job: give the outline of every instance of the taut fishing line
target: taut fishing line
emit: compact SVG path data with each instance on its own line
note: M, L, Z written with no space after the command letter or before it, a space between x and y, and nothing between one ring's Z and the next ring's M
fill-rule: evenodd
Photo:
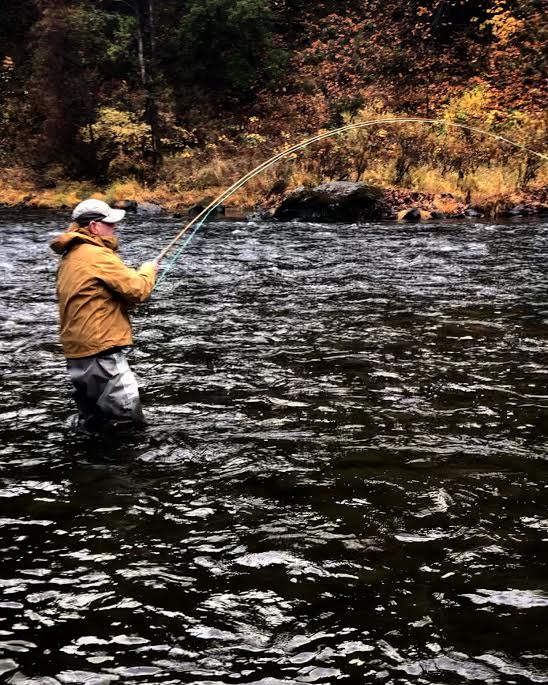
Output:
M479 128L440 119L435 119L412 117L414 118L392 118L372 120L343 126L314 136L304 140L275 155L259 165L243 176L218 196L183 228L159 254L155 259L159 263L166 256L180 239L193 227L192 231L187 238L179 247L160 275L156 283L156 287L162 282L181 255L213 210L251 179L288 155L301 150L313 143L349 131L364 128L375 125L415 123L440 124L446 126L472 131L504 142L542 159L548 162L548 155L530 149L523 145L503 136L489 132Z

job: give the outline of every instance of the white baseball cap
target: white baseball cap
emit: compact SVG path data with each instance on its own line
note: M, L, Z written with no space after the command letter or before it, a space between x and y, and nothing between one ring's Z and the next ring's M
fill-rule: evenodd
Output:
M125 216L126 212L125 210L111 208L106 202L97 199L91 198L78 204L74 209L71 216L72 220L77 222L82 225L86 225L93 220L105 223L112 224L120 222Z

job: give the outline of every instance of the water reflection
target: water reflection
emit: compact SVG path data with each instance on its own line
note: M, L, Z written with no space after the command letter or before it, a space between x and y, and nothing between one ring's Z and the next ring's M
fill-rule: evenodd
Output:
M546 352L548 231L546 224L340 225L209 224L136 320L134 366L142 382L151 425L145 433L100 440L73 436L65 427L70 414L70 392L57 339L54 293L55 260L46 249L57 220L41 215L3 217L1 322L0 501L0 674L9 683L286 683L377 683L548 682L546 554L548 519L545 515L547 432ZM124 257L135 262L154 254L175 229L173 220L161 219L152 226L134 219L124 231Z

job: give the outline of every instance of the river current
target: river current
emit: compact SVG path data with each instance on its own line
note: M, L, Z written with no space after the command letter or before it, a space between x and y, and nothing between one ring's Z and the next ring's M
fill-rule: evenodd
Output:
M13 685L70 683L290 685L300 683L451 685L471 682L524 684L548 682L548 224L540 222L328 225L224 222L206 224L147 304L133 314L136 347L129 360L140 380L149 426L146 433L93 439L73 435L66 424L74 410L57 332L55 293L56 258L47 242L65 226L65 216L4 212L0 217L0 443L0 681ZM158 253L179 227L174 219L131 219L120 229L122 257L134 266Z

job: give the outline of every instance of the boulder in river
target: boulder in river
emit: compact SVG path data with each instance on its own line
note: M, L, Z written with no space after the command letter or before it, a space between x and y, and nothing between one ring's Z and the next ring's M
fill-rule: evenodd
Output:
M386 208L383 200L384 194L381 189L362 182L354 182L339 181L324 183L313 188L300 187L288 195L274 212L274 218L279 221L289 221L294 220L326 222L351 222L371 220L383 218L386 212Z

